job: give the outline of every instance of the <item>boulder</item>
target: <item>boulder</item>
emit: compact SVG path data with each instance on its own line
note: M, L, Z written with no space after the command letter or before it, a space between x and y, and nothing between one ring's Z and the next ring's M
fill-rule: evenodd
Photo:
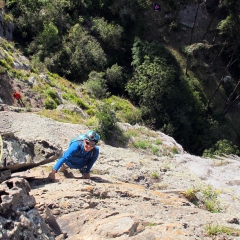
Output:
M0 162L0 170L8 169L14 172L29 169L41 165L51 162L55 160L60 157L62 153L62 149L60 146L54 145L45 140L29 140L21 139L15 136L14 133L9 133L2 136L3 141L3 147L2 158Z
M44 220L40 215L35 207L35 201L34 197L29 195L30 187L27 181L21 178L14 178L0 184L0 223L0 239L6 239L10 240L17 239L54 239L54 237Z

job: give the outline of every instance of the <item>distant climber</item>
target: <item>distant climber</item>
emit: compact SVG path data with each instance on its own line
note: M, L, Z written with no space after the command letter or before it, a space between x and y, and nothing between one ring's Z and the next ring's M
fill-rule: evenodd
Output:
M21 94L15 90L14 90L12 94L12 97L17 100L19 105L22 107L24 107L24 104L21 97Z
M161 9L160 5L158 4L153 4L155 12L156 11L160 11Z
M95 145L97 144L100 138L100 136L94 131L91 130L85 134L79 134L84 136L79 140L76 138L71 141L69 147L66 151L61 158L60 157L54 166L48 177L53 180L55 179L55 173L59 171L63 172L68 168L79 169L79 170L82 174L84 179L90 179L90 171L95 162L98 158L99 152L99 147Z

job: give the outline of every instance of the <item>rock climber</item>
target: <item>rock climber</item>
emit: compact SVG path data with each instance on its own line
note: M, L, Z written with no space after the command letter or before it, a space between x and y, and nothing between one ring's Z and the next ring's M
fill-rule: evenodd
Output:
M19 105L23 107L24 105L23 100L22 102L21 94L15 90L14 90L12 94L12 97L17 100Z
M61 158L60 157L54 166L48 177L51 179L55 179L55 175L58 171L62 171L63 172L68 168L79 169L85 179L90 179L90 171L95 162L98 158L99 154L99 148L100 147L96 146L99 140L100 140L100 137L95 131L91 130L84 134L83 136L83 140L78 140L74 141L72 140L69 146L69 147L64 153Z

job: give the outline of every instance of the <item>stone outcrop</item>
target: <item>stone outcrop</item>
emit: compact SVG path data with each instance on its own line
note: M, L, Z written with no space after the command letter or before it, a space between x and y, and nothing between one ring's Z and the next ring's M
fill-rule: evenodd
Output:
M12 40L13 36L14 25L13 22L7 23L4 19L1 7L2 7L1 5L3 1L1 0L0 3L0 37L2 37L8 40Z
M54 238L44 220L40 215L38 211L35 207L36 202L33 196L29 195L30 187L27 181L21 178L13 178L13 179L3 182L0 186L0 239L16 240L19 239L54 239Z
M212 236L207 234L207 227L218 228L224 227L231 229L232 233L228 236L223 232L217 232L217 239L239 239L240 227L239 223L240 215L239 185L240 181L240 159L236 156L230 156L216 159L202 158L188 154L183 149L174 139L158 131L156 132L137 125L133 126L129 124L120 124L121 130L127 132L132 131L141 133L139 136L135 135L126 140L126 147L122 148L112 146L99 141L100 155L92 170L91 180L83 180L78 170L69 169L63 173L56 173L56 181L50 181L47 177L53 166L54 162L32 168L26 171L11 173L11 179L5 182L23 178L28 181L31 189L30 195L36 200L36 208L50 229L56 240L70 239L77 240L129 239L134 240L157 239L212 239ZM89 129L83 125L62 123L31 113L4 112L0 113L0 132L6 141L8 136L18 142L16 149L23 145L31 144L37 146L41 143L46 142L51 146L60 146L64 151L68 146L70 139L81 133L85 132ZM209 190L208 194L214 193L211 189L216 189L219 193L216 205L217 213L209 212L204 205L204 194L202 190ZM140 150L132 147L132 143L139 140L146 141L159 150L154 154L151 147ZM196 195L198 202L194 204L185 198L184 192L192 188L200 192ZM44 148L42 144L40 154ZM12 192L7 196L11 197Z
M2 136L3 142L3 150L2 159L0 163L0 169L8 169L13 172L22 170L27 169L48 163L53 161L60 157L62 153L61 147L49 144L46 140L39 140L29 141L15 137L13 133L9 133Z

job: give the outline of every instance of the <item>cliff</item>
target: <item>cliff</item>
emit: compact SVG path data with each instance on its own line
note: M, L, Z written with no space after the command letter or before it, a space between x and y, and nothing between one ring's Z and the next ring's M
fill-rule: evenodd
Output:
M11 174L11 178L1 183L1 210L6 208L6 195L11 196L12 187L17 179L26 179L31 189L29 193L36 201L35 206L31 201L31 209L37 210L48 227L48 232L43 224L39 227L46 232L44 239L100 239L214 239L239 239L239 230L240 206L239 201L240 165L239 158L232 156L220 159L207 159L187 154L174 139L160 132L156 132L138 125L118 124L125 131L134 130L142 133L137 138L156 142L157 138L162 141L158 147L163 153L157 157L146 150L138 150L130 146L125 148L114 147L101 141L99 145L100 149L100 156L93 168L91 180L84 180L79 172L75 170L69 170L64 173L57 173L57 178L54 182L47 179L48 174L54 164L54 160L47 164L42 165L20 172L16 171ZM44 146L53 146L64 151L67 147L69 140L77 134L89 130L85 125L62 123L31 113L19 113L3 110L0 114L1 121L0 130L3 140L3 156L22 156L20 148L14 148L19 141L32 142L38 141L49 143ZM17 231L18 221L5 214L1 219L2 233L8 234L8 239L13 239ZM206 206L206 201L211 199L206 197L217 193L217 199L212 198L212 209ZM195 193L196 200L189 202L187 192ZM35 161L33 153L33 158L21 157L21 164L25 164L28 160ZM35 233L35 239L43 239L41 234ZM8 212L13 212L11 203ZM216 235L211 235L214 228ZM229 236L225 229L230 229ZM18 188L25 187L17 184ZM173 147L178 151L173 152ZM12 227L7 229L10 223Z

